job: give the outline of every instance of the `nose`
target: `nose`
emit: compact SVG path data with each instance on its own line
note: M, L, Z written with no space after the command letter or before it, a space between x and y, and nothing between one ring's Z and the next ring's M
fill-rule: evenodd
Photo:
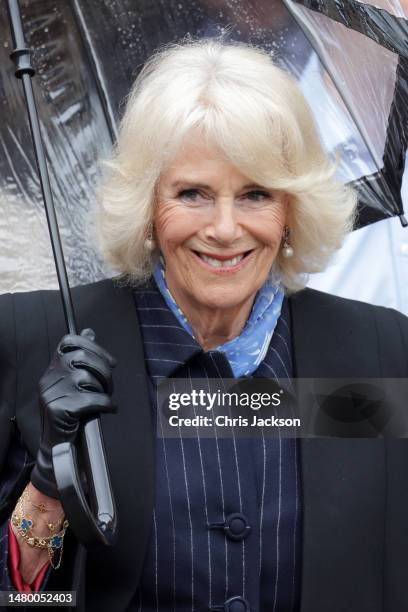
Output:
M206 239L216 241L222 244L231 244L242 235L242 229L238 221L237 215L237 211L235 210L233 198L224 198L221 200L217 200L211 211L211 217L205 229L205 235Z

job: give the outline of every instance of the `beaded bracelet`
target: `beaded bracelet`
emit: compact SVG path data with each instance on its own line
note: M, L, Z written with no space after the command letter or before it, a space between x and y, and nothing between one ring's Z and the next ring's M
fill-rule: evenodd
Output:
M30 546L47 549L48 558L53 569L58 569L61 563L63 551L64 536L69 524L68 520L64 520L60 531L50 536L40 537L32 533L34 522L25 515L24 500L28 494L24 491L20 497L18 503L20 510L20 515L16 512L13 513L12 518L12 523L16 528L18 532L22 537ZM54 556L58 550L59 552L58 564L54 564Z

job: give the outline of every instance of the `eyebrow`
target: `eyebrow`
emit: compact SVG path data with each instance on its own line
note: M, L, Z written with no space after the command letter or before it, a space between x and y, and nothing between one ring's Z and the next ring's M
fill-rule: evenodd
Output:
M175 189L177 188L189 186L194 186L195 188L199 188L212 190L212 187L208 184L197 182L191 179L186 179L184 180L178 180L171 184L171 187ZM266 188L258 184L253 183L245 185L240 189L244 190L249 189L258 189L270 191Z

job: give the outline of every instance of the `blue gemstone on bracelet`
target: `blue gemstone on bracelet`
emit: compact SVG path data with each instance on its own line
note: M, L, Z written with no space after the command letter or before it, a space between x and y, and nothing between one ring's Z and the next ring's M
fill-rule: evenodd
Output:
M33 524L32 520L24 518L22 520L21 519L20 528L25 531L30 531L33 525Z
M62 538L58 535L56 535L52 538L51 543L51 544L53 548L57 548L61 547L62 542Z

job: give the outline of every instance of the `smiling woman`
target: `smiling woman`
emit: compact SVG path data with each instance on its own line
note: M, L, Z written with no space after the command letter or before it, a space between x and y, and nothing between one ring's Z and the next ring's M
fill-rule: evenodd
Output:
M293 79L275 65L268 54L260 49L237 43L224 44L215 40L168 46L152 57L139 74L129 97L114 155L106 165L105 180L101 190L101 207L99 221L101 244L106 258L123 274L135 282L149 277L159 252L147 253L143 246L143 239L153 225L158 183L173 206L180 186L184 189L183 199L201 210L217 200L216 212L223 217L221 233L236 231L226 222L227 202L233 196L236 210L257 216L256 226L276 215L280 205L286 212L281 214L281 233L286 219L291 232L292 258L286 258L277 252L275 230L269 238L275 245L273 258L269 244L269 263L280 274L287 293L305 286L307 273L321 271L353 225L357 196L334 178L335 169L323 151L310 109ZM249 182L258 191L244 196L244 188ZM218 249L205 244L210 253ZM235 253L228 236L230 252Z
M201 345L207 350L238 336L248 318L256 293L266 281L281 245L283 228L285 223L287 203L283 194L266 190L259 186L248 184L248 178L233 166L218 147L207 145L199 134L193 134L192 140L183 145L179 154L162 174L158 184L154 218L154 225L159 249L166 263L166 279L170 292L190 322Z
M258 394L263 382L290 391L293 378L408 378L408 320L397 312L304 289L307 274L324 268L352 225L357 196L334 178L334 168L322 150L310 111L295 82L264 52L248 45L207 40L168 46L153 56L142 69L129 96L116 145L100 190L99 230L103 252L121 276L73 290L79 322L96 330L85 330L78 336L64 336L59 296L53 291L0 297L0 330L1 398L8 411L0 429L0 451L10 446L0 482L0 567L0 590L77 590L77 612L164 612L206 610L217 612L403 612L408 609L406 570L408 566L407 493L408 448L404 440L389 440L388 422L380 433L352 399L341 401L340 435L344 435L344 415L350 415L350 439L338 440L334 418L322 439L294 438L292 429L279 420L279 437L268 438L276 414L263 413L253 421L258 438L223 437L227 424L242 425L241 406L213 421L213 407L205 415L214 436L203 438L193 426L191 436L165 437L161 425L168 412L157 399L164 385L170 396L193 390L193 378L205 382L203 393L212 387L225 391L225 379L243 377ZM117 506L119 539L110 549L85 552L65 522L53 471L52 448L62 441L76 442L84 420L100 415ZM359 440L361 420L372 440ZM202 422L198 411L188 423ZM49 365L49 350L59 345ZM57 547L50 545L58 528Z

